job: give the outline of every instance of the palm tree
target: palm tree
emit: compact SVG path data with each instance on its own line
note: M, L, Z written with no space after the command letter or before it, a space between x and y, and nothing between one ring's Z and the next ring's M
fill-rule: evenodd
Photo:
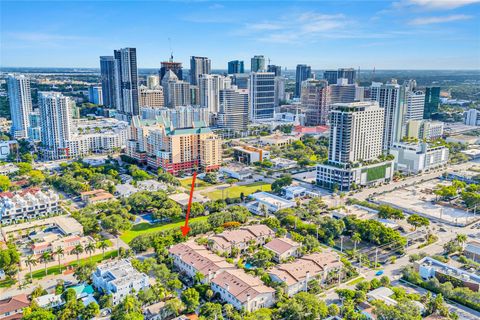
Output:
M45 269L45 276L47 276L47 263L52 260L53 257L51 252L43 252L41 256L40 257L40 261L44 263Z
M61 258L62 258L64 254L64 250L63 248L59 246L54 252L55 256L56 255L58 259L59 269L61 273Z
M81 244L77 244L74 248L73 250L72 248L71 254L75 254L77 257L77 267L79 264L79 255L84 252L84 249L82 245Z
M90 259L90 263L92 260L92 253L95 251L96 247L95 243L94 242L90 242L85 246L85 250L88 254L89 252Z
M456 236L456 240L462 247L463 250L463 245L467 240L467 236L464 234L457 234Z
M37 261L33 255L31 255L27 257L25 261L25 265L29 267L31 281L33 282L32 267L33 265L34 267L37 263Z
M361 237L359 233L354 233L351 238L351 239L354 243L354 252L356 252L357 248L357 244L361 241Z
M104 241L100 241L98 245L98 248L102 249L102 259L104 259L105 253L105 249L109 247L108 246L107 242L103 240Z

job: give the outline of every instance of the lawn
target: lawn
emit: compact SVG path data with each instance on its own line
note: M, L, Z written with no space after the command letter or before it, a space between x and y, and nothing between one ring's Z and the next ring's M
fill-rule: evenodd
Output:
M158 224L140 223L135 225L129 230L123 233L120 238L125 242L129 243L136 237L140 235L149 234L157 232L177 228L181 228L179 227L185 224L183 218L178 220L167 224L161 224L163 223ZM190 219L190 222L206 220L209 217L205 216L201 216L203 217L198 217Z
M271 191L271 185L267 183L263 182L256 182L251 184L245 185L236 185L226 188L222 191L223 190L216 190L204 195L213 200L222 199L222 194L224 198L230 197L229 198L239 198L242 192L245 197L259 190L264 191Z
M15 284L17 280L13 279L6 278L6 279L0 281L0 288L8 288Z
M196 180L196 185L195 189L196 189L200 190L209 186L211 186L211 184L206 182L202 180L197 177ZM192 177L188 177L190 178L181 179L180 182L183 187L189 190L190 190L192 181Z
M91 260L92 262L97 263L103 260L109 259L118 256L118 251L116 250L105 252L104 257L103 254L93 255ZM56 266L48 267L47 270L47 275L56 275L60 274L60 268L57 264ZM45 277L45 269L43 268L35 271L34 270L32 275L34 279L40 279ZM80 264L90 261L90 257L84 258L79 260ZM68 266L74 266L78 265L76 260L69 263L68 262ZM30 273L27 271L26 278L30 279ZM62 271L64 271L65 267L62 262ZM37 265L42 265L42 263L38 263Z
M361 277L357 278L347 283L347 285L355 285L365 280L365 278L364 277Z

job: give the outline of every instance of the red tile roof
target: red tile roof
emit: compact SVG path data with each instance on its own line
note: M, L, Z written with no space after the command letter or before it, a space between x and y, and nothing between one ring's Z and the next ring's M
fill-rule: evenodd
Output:
M2 315L8 312L12 312L16 310L22 309L30 305L30 302L28 298L25 294L20 294L6 299L0 300L0 315ZM13 319L17 319L15 318L10 318Z

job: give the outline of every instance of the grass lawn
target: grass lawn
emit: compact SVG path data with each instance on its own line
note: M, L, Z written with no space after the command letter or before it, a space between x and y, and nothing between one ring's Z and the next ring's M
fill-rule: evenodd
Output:
M358 278L353 280L347 283L347 285L354 285L359 283L363 281L364 280L366 279L364 277L360 277Z
M180 226L184 225L184 219L179 219L179 220L166 224L158 224L140 223L135 225L129 230L123 233L120 238L125 242L129 243L136 237L140 235L149 234L157 232L176 228L180 228ZM200 217L192 218L188 221L192 222L197 221L207 220L209 218L206 216L202 216Z
M9 278L2 280L0 282L0 288L8 288L15 284L16 282L16 280L14 279L7 279Z
M118 252L117 250L110 251L106 252L103 258L103 254L93 255L92 258L92 262L97 263L103 260L112 258L117 256ZM35 271L34 270L32 275L34 279L40 279L45 277L45 269L43 268ZM56 275L60 274L60 269L58 265L50 267L47 268L47 275ZM80 264L91 261L89 257L88 258L80 259ZM76 260L69 263L68 266L74 266L78 265ZM29 279L30 278L30 274L28 271L25 277ZM65 267L62 262L62 271L65 271ZM36 265L42 265L41 263Z
M235 185L224 189L223 194L224 198L230 197L231 198L238 198L242 192L246 196L256 192L257 190L266 191L271 191L271 185L267 183L263 182L256 182L251 184L245 185ZM222 199L222 190L216 190L204 195L213 200Z
M196 180L196 185L195 189L198 190L202 189L206 187L211 186L211 184L206 182L202 180L197 177ZM188 177L190 178L185 178L180 180L181 185L185 188L189 190L190 190L192 181L192 177Z

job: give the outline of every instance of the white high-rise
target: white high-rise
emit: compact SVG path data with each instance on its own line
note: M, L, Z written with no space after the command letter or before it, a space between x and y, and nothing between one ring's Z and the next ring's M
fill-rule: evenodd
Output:
M246 133L248 122L248 89L230 89L226 89L220 90L220 106L218 116L218 127L225 130L227 133L239 133L243 134Z
M200 106L207 107L210 113L217 114L219 110L219 106L220 102L219 94L220 90L227 89L231 87L231 78L216 74L211 75L207 74L200 75L198 80L200 101Z
M159 76L157 75L149 75L147 78L147 87L152 90L157 88L160 84Z
M44 153L47 158L52 160L66 158L69 156L68 145L67 141L71 139L71 125L72 120L70 106L70 98L56 92L40 92L38 98L41 122L41 132L42 144L44 149Z
M407 110L404 101L405 93L404 95L405 87L399 85L393 78L390 83L383 84L374 81L371 86L370 93L371 99L378 102L380 106L385 109L384 131L383 136L383 150L388 151L391 146L392 146L393 142L400 141L404 132L405 119Z
M405 98L404 102L407 106L407 112L405 118L405 123L411 120L421 120L423 119L425 100L425 93L416 89L417 85L415 80L409 80L404 83L405 91Z
M271 72L253 72L250 74L249 89L249 95L250 99L249 106L249 115L250 121L255 122L268 121L274 119L275 109L275 73Z
M191 99L190 84L187 82L179 80L178 78L172 70L168 70L164 76L161 83L164 91L165 105L173 108L177 106L181 106L190 105Z
M28 138L29 115L32 111L32 102L30 86L30 80L23 75L9 75L7 79L8 92L10 111L12 122L11 133L14 138Z

